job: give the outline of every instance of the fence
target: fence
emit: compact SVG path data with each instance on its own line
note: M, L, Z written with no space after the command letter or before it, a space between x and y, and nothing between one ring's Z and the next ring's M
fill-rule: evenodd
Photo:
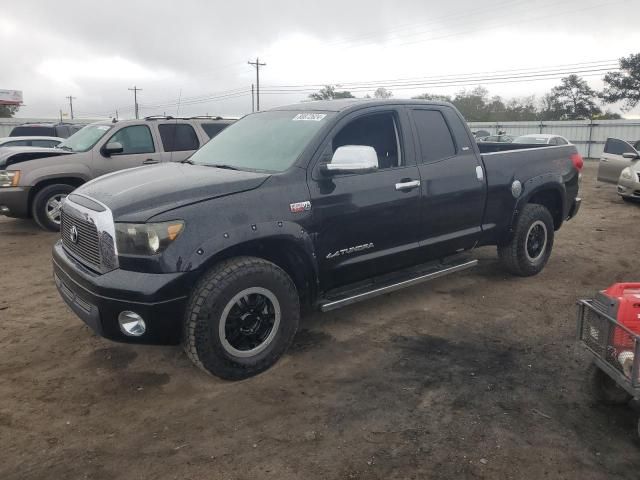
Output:
M510 135L516 136L535 133L551 133L563 136L576 146L583 157L588 158L597 158L601 156L606 139L611 137L629 141L635 141L640 140L640 120L598 120L594 121L584 120L577 121L550 121L496 122L469 122L470 128L474 131L482 129L495 133L503 131Z

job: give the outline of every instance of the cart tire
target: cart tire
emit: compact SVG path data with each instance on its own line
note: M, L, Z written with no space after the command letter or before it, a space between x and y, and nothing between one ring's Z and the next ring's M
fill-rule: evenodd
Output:
M588 389L595 400L606 405L623 405L628 403L633 398L608 375L593 362L588 369L587 382Z

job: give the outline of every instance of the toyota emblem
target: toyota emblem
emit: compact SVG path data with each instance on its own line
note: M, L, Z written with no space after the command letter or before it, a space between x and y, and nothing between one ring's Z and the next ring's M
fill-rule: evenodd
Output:
M69 236L72 243L77 244L78 240L78 231L75 225L70 228Z

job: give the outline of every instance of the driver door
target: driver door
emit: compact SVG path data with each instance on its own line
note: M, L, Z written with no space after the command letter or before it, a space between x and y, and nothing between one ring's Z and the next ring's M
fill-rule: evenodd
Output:
M96 172L96 176L102 175L111 172L130 168L159 163L161 160L161 155L156 148L152 132L149 126L145 125L132 125L122 127L114 133L107 139L98 152L98 160L94 165ZM106 151L106 146L115 142L120 143L123 148L123 152L108 154Z
M405 114L403 110L377 108L355 113L340 121L321 149L322 154L312 173L313 178L309 182L315 238L322 288L327 289L369 278L413 263L419 247L419 214L420 182L410 138L410 133L401 127L400 119ZM375 149L378 159L378 169L367 173L323 175L318 164L330 163L337 148L348 145L370 146Z

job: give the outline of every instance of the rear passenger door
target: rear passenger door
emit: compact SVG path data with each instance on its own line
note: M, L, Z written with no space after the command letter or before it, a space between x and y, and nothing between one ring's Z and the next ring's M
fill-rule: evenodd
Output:
M636 153L636 151L630 144L625 141L613 138L610 138L606 141L603 153L600 159L597 180L610 183L617 183L622 170L630 165L631 161L623 157L623 153Z
M200 141L192 125L188 123L171 121L173 122L159 123L158 128L164 152L161 159L166 162L170 161L179 162L187 158L200 147Z
M161 155L157 150L150 127L147 125L129 125L119 129L114 133L101 145L97 155L97 160L94 164L94 169L96 172L96 176L115 171L130 168L159 163L161 160ZM107 155L104 149L108 143L119 142L123 148L123 153Z
M418 152L418 167L421 179L421 247L427 258L439 258L455 252L472 248L479 237L486 196L486 189L483 169L463 122L453 109L444 107L412 108L411 113Z

